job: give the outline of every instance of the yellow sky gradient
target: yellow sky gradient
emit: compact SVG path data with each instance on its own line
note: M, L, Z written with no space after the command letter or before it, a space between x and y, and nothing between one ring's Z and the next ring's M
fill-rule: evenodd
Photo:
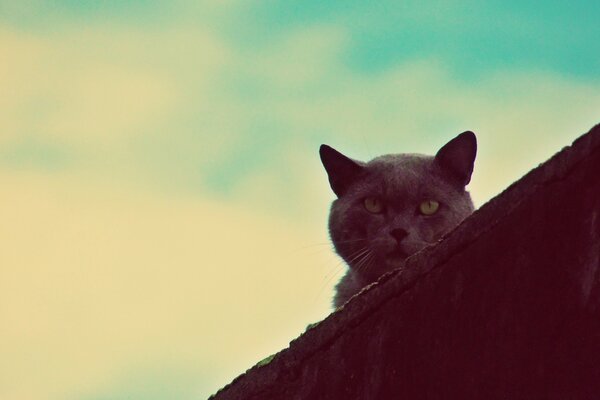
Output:
M327 244L326 213L332 197L317 155L319 143L326 142L351 156L364 159L391 152L432 152L466 128L478 133L479 153L470 190L479 206L599 121L600 85L553 71L496 69L471 81L456 78L440 60L425 58L403 62L379 74L362 74L348 67L341 56L350 44L348 32L333 23L299 27L260 48L238 47L212 24L140 27L99 21L83 24L71 21L48 31L20 29L0 24L0 172L0 400L133 398L204 398L256 362L283 347L309 324L328 315L332 288L345 269ZM135 395L150 384L149 396Z
M2 173L0 195L2 199L0 237L4 249L0 254L0 298L2 322L2 345L0 367L3 399L64 398L92 393L130 369L141 366L148 368L174 363L178 367L210 378L213 389L261 358L282 347L305 327L305 322L318 320L326 315L329 305L326 275L339 271L340 266L327 250L325 235L301 225L293 227L287 222L264 215L256 215L232 205L206 200L192 200L133 192L108 186L91 185L60 177Z

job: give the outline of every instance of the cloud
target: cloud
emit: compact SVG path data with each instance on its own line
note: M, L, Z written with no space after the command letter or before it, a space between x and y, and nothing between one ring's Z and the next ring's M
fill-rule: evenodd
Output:
M572 3L556 3L542 9L532 2L475 2L464 1L446 2L380 1L375 4L363 2L327 2L308 0L291 12L287 4L280 2L262 3L257 13L264 28L247 29L244 33L258 38L284 34L288 29L321 24L333 24L348 31L351 44L346 59L356 69L371 73L393 69L397 65L417 59L437 58L463 80L484 75L491 70L514 69L549 70L598 81L598 44L588 39L599 35L597 20L600 10L598 4Z
M51 29L17 29L8 25L0 30L0 46L6 56L0 64L0 118L4 125L0 137L0 221L0 242L6 245L0 255L0 302L2 398L93 398L97 394L139 393L138 387L160 375L183 377L175 383L159 382L155 393L185 393L198 375L198 393L208 394L259 359L284 346L308 324L327 313L329 291L343 267L328 249L325 227L328 202L332 197L316 151L324 141L353 157L367 159L386 152L433 152L456 134L468 128L477 132L481 146L471 190L479 205L598 121L600 89L595 81L540 69L486 70L474 77L457 76L442 57L409 58L373 73L354 69L347 59L355 44L349 27L325 22L282 30L277 36L254 44L231 35L229 12L214 2L209 15L220 17L211 23L192 23L203 7L181 17L185 23L108 23L100 17L83 24L59 14L49 18L70 20ZM225 18L228 28L218 27Z
M345 40L329 41L330 47L321 58L322 66L288 78L288 86L281 77L282 71L294 71L294 67L279 63L277 55L283 53L278 46L262 54L255 69L263 72L258 80L251 74L247 80L260 83L250 107L254 119L262 121L265 131L248 133L248 140L256 142L262 137L270 138L275 143L299 141L306 145L296 147L296 154L302 154L306 166L315 162L313 154L320 142L327 142L357 158L368 159L386 152L413 152L432 153L453 136L467 129L476 131L480 138L481 150L472 190L479 204L488 199L596 123L600 107L599 84L550 72L531 70L507 70L494 72L473 81L459 79L436 60L417 60L399 65L383 73L367 75L350 70L341 62ZM311 59L312 52L310 35L298 35L284 51L290 60ZM253 173L264 175L278 174L281 169L266 162L277 158L272 154L264 156L243 140L238 147L247 150L245 154L264 163ZM231 184L243 185L253 171L248 169ZM227 172L227 165L236 165L236 154L219 165L219 170ZM241 100L232 95L230 103L235 104ZM249 113L248 109L240 109L239 115ZM240 68L240 76L248 70Z
M71 26L45 35L17 33L7 28L0 32L0 38L8 56L2 67L0 84L9 95L0 100L5 130L0 140L5 160L21 159L24 137L31 148L53 148L70 168L139 185L151 185L194 193L208 189L225 196L244 198L243 188L268 176L271 183L302 180L298 168L292 168L280 154L292 149L305 165L315 163L316 147L325 141L359 158L369 158L384 152L433 152L452 136L466 129L477 130L481 140L481 162L488 174L478 181L476 170L473 187L480 202L500 191L503 187L597 121L598 84L552 72L533 70L497 70L470 81L458 77L439 59L410 60L378 73L365 73L352 69L344 59L352 45L350 33L338 25L316 25L288 31L285 35L256 47L242 46L218 30L187 25L149 30L143 27L109 26L96 23L85 29ZM280 198L282 204L293 205L293 197L280 196L287 185L263 189L265 197L256 204ZM43 152L29 151L30 165L44 165ZM487 167L486 156L501 164L511 158L510 168ZM522 145L511 149L514 138ZM495 152L486 152L486 140Z
M164 124L165 115L171 116L177 107L185 100L183 90L187 84L201 90L219 67L222 47L212 38L201 31L189 32L166 31L149 33L144 31L92 26L84 30L70 28L44 35L19 33L6 29L0 30L0 38L6 57L2 67L0 84L7 95L2 98L3 117L9 122L7 133L15 137L24 131L58 140L96 144L120 139L124 141L130 137L148 132L153 125ZM24 126L22 120L33 120L34 126ZM187 77L178 79L181 73Z
M109 28L92 25L85 29L69 27L45 34L20 32L6 28L0 30L0 40L6 57L0 68L0 86L5 94L0 101L0 117L3 121L3 132L0 136L0 145L7 159L15 158L9 154L22 152L23 140L38 148L50 145L72 160L72 167L92 173L132 177L151 174L153 171L143 171L145 161L143 143L145 138L158 135L177 144L192 127L180 133L179 117L193 114L196 109L203 107L201 102L192 102L190 96L198 92L206 93L214 76L219 70L227 50L212 34L197 30L192 31L168 30L152 32L124 27ZM201 98L207 102L212 101L208 96Z

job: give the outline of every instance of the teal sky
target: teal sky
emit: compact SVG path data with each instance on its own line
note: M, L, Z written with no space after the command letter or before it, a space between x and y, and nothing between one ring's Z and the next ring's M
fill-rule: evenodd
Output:
M0 238L8 252L0 253L0 326L10 327L0 334L0 377L0 398L60 399L205 398L255 362L287 345L306 325L328 315L331 290L344 268L327 247L326 218L332 195L318 157L318 146L325 142L352 157L365 160L389 152L432 153L457 134L467 129L477 133L479 150L470 191L478 207L600 121L600 2L460 1L226 1L0 1L0 197L6 206L0 210Z
M376 73L413 58L435 59L448 65L460 79L473 80L492 69L521 68L548 70L597 80L600 60L597 56L600 45L596 39L600 34L597 17L600 13L600 4L588 1L539 3L531 1L498 1L482 2L470 1L398 2L386 0L375 4L362 1L334 1L328 2L308 1L294 7L284 2L268 2L256 14L259 25L243 31L251 38L265 41L292 28L309 24L332 23L343 27L351 33L351 47L345 56L345 61L354 68L366 73Z
M597 80L600 61L598 56L600 28L597 21L600 10L600 4L590 1L554 2L516 1L437 1L431 2L407 1L400 3L389 0L373 3L352 0L323 2L314 0L309 0L293 5L284 1L223 2L233 5L223 18L212 21L233 41L247 48L266 46L291 30L322 24L334 24L350 32L351 45L344 57L349 66L366 73L375 73L412 58L432 58L448 64L458 76L464 79L472 79L492 69L527 68L556 71ZM24 2L20 5L3 4L2 21L19 28L30 29L54 29L61 23L101 22L158 26L212 22L205 20L216 16L206 12L206 7L183 1L53 1L49 2Z
M2 3L0 22L22 35L65 36L76 43L78 32L102 31L143 36L146 31L154 36L187 30L179 49L152 48L151 41L132 44L139 53L116 63L142 66L184 86L188 100L171 114L169 133L146 127L146 133L131 147L133 162L148 173L148 179L172 184L173 178L160 173L175 174L188 189L198 185L228 196L249 175L273 167L274 155L298 140L310 147L325 141L358 150L356 157L369 158L363 142L376 138L372 149L387 148L409 151L400 143L407 139L438 144L457 130L476 129L467 117L446 108L462 101L460 97L478 90L493 98L521 98L530 87L497 88L498 76L510 80L511 74L529 82L528 76L548 76L550 85L557 80L568 80L577 85L600 84L600 27L597 23L600 6L593 2L546 2L542 8L535 2L409 2L311 1L294 4L280 1L216 2L69 1ZM50 143L41 132L23 130L0 154L0 162L16 164L29 162L51 168L89 157L81 152L70 152L70 144ZM195 36L209 31L225 49L227 58L208 77L210 88L226 106L204 110L195 107L200 88L192 66L206 62ZM428 77L417 77L413 88L410 82L398 83L396 92L381 94L387 76L404 67L417 64L434 68L432 82L440 78L447 87L428 87ZM342 113L353 113L352 107L362 108L376 122L362 120L362 133L345 133L343 124L322 123L328 112L316 109L318 105L336 108ZM120 55L112 53L109 36L105 43L90 43L90 49L75 50L71 56L84 60L94 57L106 60ZM208 162L193 160L206 143L218 141L216 134L236 144L210 152L220 156ZM59 106L48 96L26 106L37 118ZM397 116L411 122L416 131L391 133ZM235 102L247 115L217 115ZM285 106L306 114L300 126L295 116L277 109ZM170 154L153 154L146 146L172 150ZM356 105L343 107L344 98L354 98ZM424 110L429 102L445 109ZM270 76L269 68L279 68L279 77ZM164 41L161 46L170 47L178 37ZM546 83L539 81L534 89L542 92ZM286 71L286 61L299 71ZM405 110L421 103L421 110ZM186 71L187 58L195 58ZM415 151L432 151L418 145ZM391 131L378 132L383 125ZM87 46L82 40L77 46Z

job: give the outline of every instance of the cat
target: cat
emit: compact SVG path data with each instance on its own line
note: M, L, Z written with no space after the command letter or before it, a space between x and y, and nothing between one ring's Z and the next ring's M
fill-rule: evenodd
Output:
M325 144L320 147L320 158L327 173L331 189L338 198L332 202L329 218L329 233L336 252L349 265L347 272L336 286L333 304L337 309L364 287L378 279L383 273L402 266L407 257L436 242L452 230L474 211L474 205L465 187L470 181L477 150L477 141L474 133L467 131L460 134L446 144L433 156L414 154L396 154L384 155L367 162L353 160Z

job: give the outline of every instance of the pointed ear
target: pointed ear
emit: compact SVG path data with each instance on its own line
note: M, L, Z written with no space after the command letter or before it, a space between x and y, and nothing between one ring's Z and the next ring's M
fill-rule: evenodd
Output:
M363 167L356 161L349 158L327 145L324 144L320 146L319 154L322 162L328 175L330 186L338 198L345 192L348 187L358 176L363 171Z
M477 149L476 135L471 131L467 131L460 134L445 145L438 151L435 157L435 162L445 170L455 177L462 186L466 186L470 181Z

